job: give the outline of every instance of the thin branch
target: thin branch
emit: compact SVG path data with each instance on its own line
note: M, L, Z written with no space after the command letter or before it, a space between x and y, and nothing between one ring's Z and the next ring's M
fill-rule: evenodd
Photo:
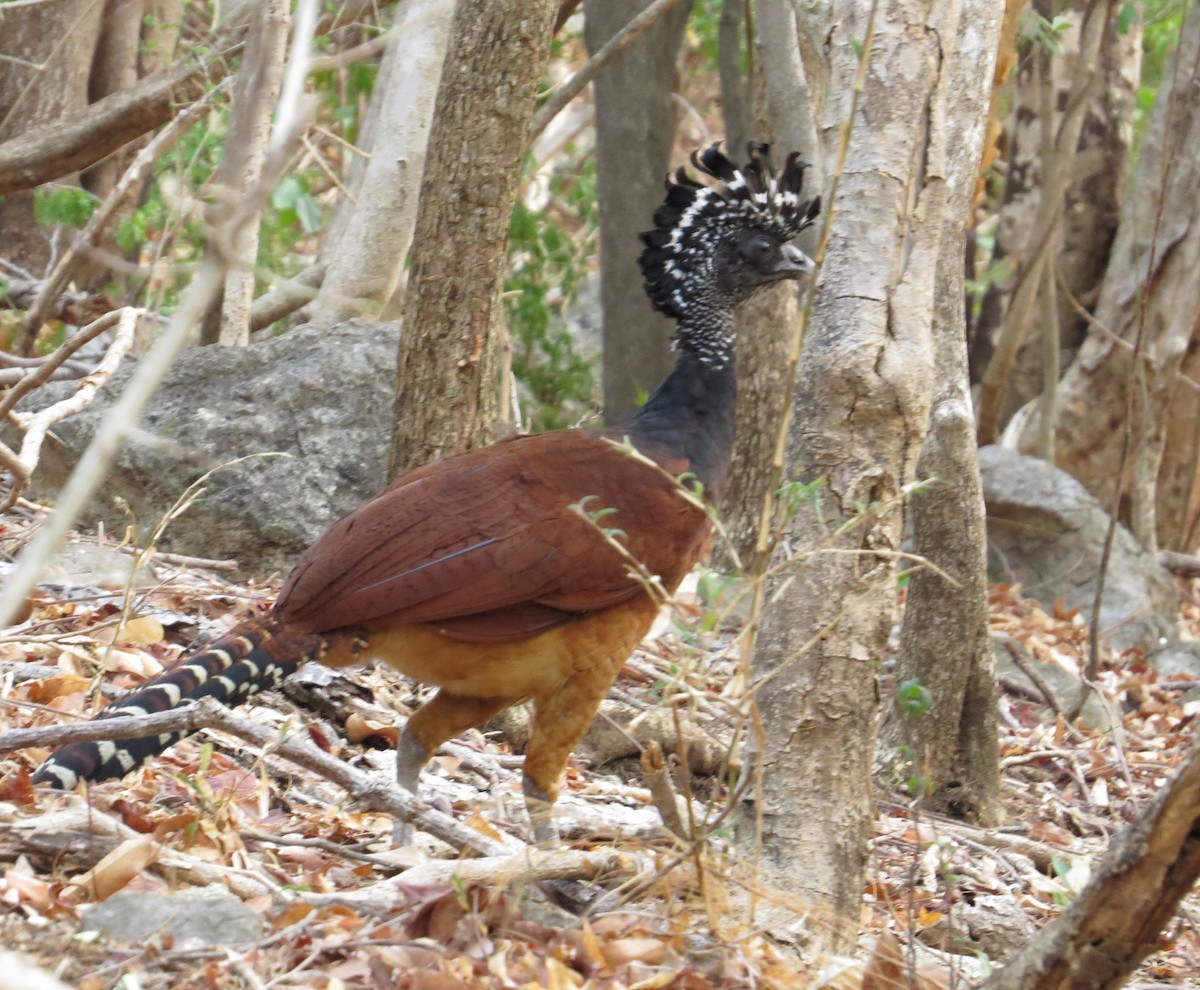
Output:
M26 377L0 400L0 417L7 415L15 406L19 400L49 379L50 373L67 362L70 357L84 345L117 324L124 310L117 310L104 315L75 334L53 353L44 359L31 359L32 365L38 369Z
M528 142L531 143L566 106L643 31L653 24L681 0L656 0L652 4L631 20L616 34L569 79L561 85L551 98L535 113L531 122Z
M289 738L248 718L237 715L212 698L203 698L194 704L152 714L96 719L81 723L12 730L0 735L0 753L31 747L59 747L70 743L137 738L167 733L192 733L208 728L220 730L284 758L331 781L369 807L418 824L423 830L460 850L472 848L489 855L506 855L521 847L512 840L499 842L464 826L447 815L427 807L382 774L365 773L298 737Z
M107 96L79 111L0 144L0 195L32 188L92 166L121 147L162 125L177 113L179 104L199 98L209 87L227 77L232 71L232 60L241 51L247 26L244 16L238 14L207 41L207 53L200 57L190 57L167 69L146 77L133 88ZM350 0L317 21L316 34L321 36L362 17L365 13L390 4L373 0Z
M41 285L37 296L28 309L22 326L23 349L27 350L50 311L54 300L68 285L79 262L114 218L129 196L140 189L146 174L157 160L175 145L185 132L229 87L230 80L224 80L177 116L139 152L109 195L96 211Z
M37 465L45 435L51 425L89 408L98 390L109 381L132 346L137 322L144 311L130 307L119 311L114 337L104 356L93 372L84 378L71 396L33 414L14 413L10 416L24 432L19 458L19 471L15 472L12 489L1 508L6 509L12 505Z
M198 326L211 305L223 279L229 254L220 248L228 245L234 232L259 208L287 162L286 153L270 157L261 180L253 189L245 190L241 202L214 213L215 223L209 238L209 247L168 326L141 362L117 402L110 408L57 500L56 508L23 551L6 579L4 599L0 599L0 628L8 625L44 572L79 515L105 477L115 457L140 420L141 414L194 328ZM292 133L290 142L298 143L299 133Z

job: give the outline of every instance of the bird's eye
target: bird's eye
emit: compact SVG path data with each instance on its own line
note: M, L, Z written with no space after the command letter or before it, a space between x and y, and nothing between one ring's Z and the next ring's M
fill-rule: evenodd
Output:
M760 264L769 260L774 250L774 246L770 238L759 234L745 242L741 247L742 254L749 262Z

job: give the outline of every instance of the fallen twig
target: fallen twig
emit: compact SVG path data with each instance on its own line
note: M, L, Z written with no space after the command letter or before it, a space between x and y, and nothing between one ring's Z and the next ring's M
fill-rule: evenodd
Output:
M37 746L61 746L70 742L124 739L176 732L192 733L202 728L216 728L297 764L338 785L367 806L415 825L458 850L474 849L487 855L506 855L521 847L514 840L496 841L458 823L452 817L425 806L383 775L365 773L318 749L315 745L295 739L283 739L277 732L230 711L209 697L194 704L160 713L104 719L77 724L20 729L0 734L0 752Z

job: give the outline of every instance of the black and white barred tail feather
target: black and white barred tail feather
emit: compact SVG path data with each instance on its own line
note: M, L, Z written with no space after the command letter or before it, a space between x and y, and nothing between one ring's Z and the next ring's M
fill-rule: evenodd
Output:
M674 319L681 319L690 279L704 283L709 273L694 268L695 259L712 258L712 244L734 230L752 226L770 233L782 242L790 241L813 222L820 210L820 199L801 200L805 165L796 151L788 155L782 173L775 174L766 144L752 142L748 146L749 161L739 168L719 150L718 143L690 156L695 169L720 181L717 186L707 186L690 177L682 167L666 183L667 198L654 215L655 228L640 235L645 247L639 262L653 307Z
M319 636L274 633L268 623L242 626L147 682L100 713L96 719L127 717L170 710L210 696L228 705L237 705L255 693L277 686L303 662L314 657L323 646ZM80 780L98 781L125 775L151 757L161 753L189 733L177 732L124 740L74 743L57 750L35 773L32 781L63 789L73 789Z

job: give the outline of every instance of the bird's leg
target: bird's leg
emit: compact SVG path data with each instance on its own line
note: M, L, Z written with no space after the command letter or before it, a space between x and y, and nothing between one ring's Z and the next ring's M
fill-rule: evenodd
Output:
M420 770L428 760L430 753L414 736L406 725L397 744L396 759L396 778L398 785L416 797L418 792L418 782ZM403 846L412 844L413 834L411 822L395 819L393 829L393 844Z
M510 697L496 698L477 698L454 695L441 688L437 694L416 711L405 726L397 746L396 765L396 779L398 784L416 797L420 770L440 745L468 728L481 724L493 715L513 705L518 699ZM397 820L394 825L393 840L398 846L411 844L412 830L409 823Z
M625 653L618 657L597 661L576 672L555 691L536 698L532 734L526 752L523 788L536 842L544 843L558 838L552 819L552 807L558 796L560 777L572 750L591 723L599 706L624 662Z
M557 796L557 786L552 793L546 793L527 773L523 777L523 790L528 815L530 819L535 841L539 844L552 842L558 839L558 834L552 820L552 809Z

